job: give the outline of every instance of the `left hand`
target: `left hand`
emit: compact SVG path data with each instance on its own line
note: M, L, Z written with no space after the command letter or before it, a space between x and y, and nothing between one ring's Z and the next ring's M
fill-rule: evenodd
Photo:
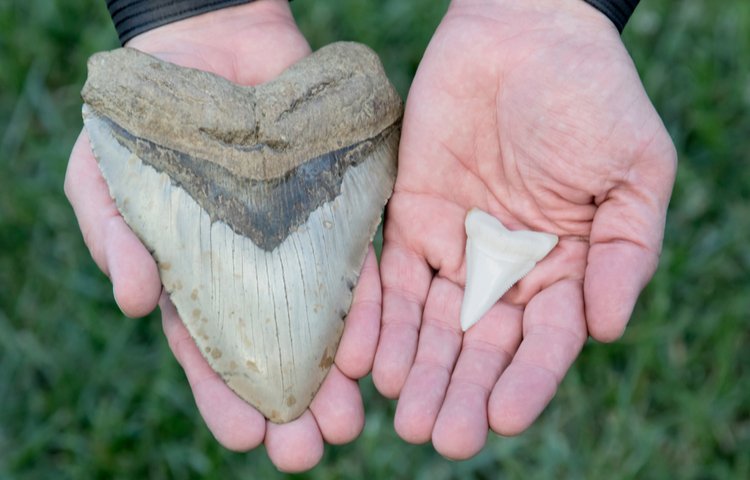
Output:
M601 341L613 341L623 332L638 296L658 264L667 206L675 174L676 156L671 140L647 96L616 30L606 17L582 1L538 0L454 0L425 52L407 100L400 149L398 178L388 209L381 268L383 291L383 323L373 371L374 382L383 395L399 399L394 426L403 439L417 444L431 440L439 453L454 459L471 457L483 447L489 427L503 435L515 435L527 428L546 406L589 335ZM475 206L499 218L509 229L529 229L554 233L561 237L557 248L465 334L458 325L465 278L465 214Z

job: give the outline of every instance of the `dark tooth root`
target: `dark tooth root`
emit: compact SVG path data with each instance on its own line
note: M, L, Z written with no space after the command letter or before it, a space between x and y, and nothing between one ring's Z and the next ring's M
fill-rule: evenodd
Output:
M344 174L349 167L357 165L372 154L375 148L385 142L396 144L399 126L392 126L377 136L309 160L288 171L286 175L272 181L250 181L240 178L209 160L198 158L132 135L111 119L101 118L110 128L119 143L158 171L166 173L174 185L183 189L206 211L213 222L222 221L238 234L251 238L256 245L270 252L306 221L312 211L333 200L339 195Z

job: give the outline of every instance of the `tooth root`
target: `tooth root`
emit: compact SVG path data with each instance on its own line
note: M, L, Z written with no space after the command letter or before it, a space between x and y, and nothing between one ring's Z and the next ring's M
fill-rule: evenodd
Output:
M467 275L465 292L460 315L461 326L464 332L473 325L517 282L529 273L537 263L551 251L557 243L558 237L552 234L530 231L510 231L504 227L500 221L488 214L476 208L467 213L465 224L467 235L466 255Z

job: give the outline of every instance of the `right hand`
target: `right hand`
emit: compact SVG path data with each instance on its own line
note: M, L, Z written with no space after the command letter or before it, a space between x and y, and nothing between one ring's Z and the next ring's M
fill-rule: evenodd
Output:
M583 1L535 0L454 0L423 56L406 102L395 191L389 203L382 258L383 326L373 372L374 384L384 396L399 399L394 422L399 436L414 444L431 440L439 453L456 460L478 454L486 441L488 428L502 435L515 435L528 428L546 406L589 335L600 341L614 341L624 330L639 293L654 273L661 247L666 211L675 174L676 155L669 135L644 90L634 66L612 22ZM463 333L458 320L466 278L464 218L474 206L485 210L511 229L530 229L558 234L560 242L553 252L499 301L476 326Z
M335 444L345 443L354 439L364 427L363 405L356 381L370 371L377 342L380 314L380 287L378 269L372 248L365 262L334 365L308 410L298 420L282 425L270 423L257 411L234 394L210 367L197 348L162 288L155 261L120 216L98 167L84 130L79 137L71 153L65 180L65 192L74 210L86 244L98 266L112 280L115 299L123 312L130 317L144 316L160 304L164 331L173 353L185 371L198 407L208 427L219 442L227 448L242 451L253 449L264 442L271 461L282 471L299 471L311 468L321 459L324 441ZM310 53L310 47L297 28L286 0L258 0L244 5L218 10L163 26L134 37L127 45L173 63L215 73L239 84L254 85L269 81Z

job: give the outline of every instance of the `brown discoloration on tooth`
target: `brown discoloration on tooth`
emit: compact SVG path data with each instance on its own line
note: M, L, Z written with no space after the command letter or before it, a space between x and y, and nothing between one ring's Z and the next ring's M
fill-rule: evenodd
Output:
M254 361L248 360L247 360L245 364L248 369L254 372L259 372L259 370L256 363Z
M333 365L334 361L334 356L326 349L323 354L319 363L318 367L323 370L328 370Z

